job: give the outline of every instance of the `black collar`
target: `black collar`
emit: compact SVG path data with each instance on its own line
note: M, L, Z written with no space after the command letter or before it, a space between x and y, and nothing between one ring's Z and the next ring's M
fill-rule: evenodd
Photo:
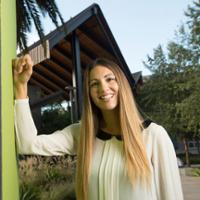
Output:
M102 140L108 140L112 138L112 137L116 137L118 140L122 140L122 139L121 135L112 135L102 130L99 130L97 133L96 137Z
M121 135L112 135L102 130L99 130L97 133L96 137L102 140L108 140L112 138L112 137L116 137L116 139L121 140L123 140ZM152 122L153 121L148 119L144 121L143 124L144 128L147 128Z
M144 123L142 123L144 128L148 128L148 127L153 121L149 119L147 119L142 122Z

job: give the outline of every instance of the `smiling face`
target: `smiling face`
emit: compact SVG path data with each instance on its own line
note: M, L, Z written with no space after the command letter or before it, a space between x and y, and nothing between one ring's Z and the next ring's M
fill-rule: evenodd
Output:
M99 65L95 67L90 71L89 80L90 95L92 100L94 103L102 112L115 109L118 105L118 93L119 87L114 74L111 70L104 66Z

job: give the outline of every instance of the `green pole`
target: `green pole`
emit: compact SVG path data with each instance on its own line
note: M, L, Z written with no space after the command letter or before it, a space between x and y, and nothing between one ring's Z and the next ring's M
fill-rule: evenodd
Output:
M0 104L1 118L0 126L1 136L1 200L19 200L19 189L17 167L15 146L14 129L13 101L13 95L12 72L12 68L11 64L12 59L16 57L16 0L1 0L0 7L0 54L0 65L1 93L0 97L1 105Z

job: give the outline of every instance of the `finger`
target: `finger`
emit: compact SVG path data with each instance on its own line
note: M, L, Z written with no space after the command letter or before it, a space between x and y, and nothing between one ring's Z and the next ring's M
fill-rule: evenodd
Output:
M16 69L19 61L19 58L18 57L12 60L12 67Z
M17 73L22 73L23 71L27 71L31 73L32 73L33 63L33 62L30 55L28 54L25 55L20 57L13 60L13 66L15 75Z
M23 69L23 65L24 65L22 57L18 58L17 58L13 60L13 68L16 72L21 73L21 72Z
M30 55L28 54L26 54L23 58L26 64L26 70L32 70L34 63L33 65L33 61Z
M23 58L28 64L33 66L33 61L30 55L28 54L26 54Z
M22 73L23 71L32 70L32 67L33 65L31 57L27 54L23 56L22 56L18 59L16 61L16 69L18 73Z

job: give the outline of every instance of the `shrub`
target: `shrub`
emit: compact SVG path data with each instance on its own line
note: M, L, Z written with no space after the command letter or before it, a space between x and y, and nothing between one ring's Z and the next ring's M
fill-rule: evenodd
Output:
M49 157L39 156L19 156L19 174L21 186L20 187L20 200L39 200L37 199L45 200L47 199L52 200L72 199L70 197L74 197L75 193L74 188L74 182L75 168L76 160L69 156L53 156Z
M193 169L192 170L192 176L200 177L200 168L195 168Z
M200 155L198 154L189 154L190 160L190 164L200 164ZM178 157L182 159L181 160L185 163L183 164L186 164L185 155L186 154L177 154Z
M21 183L20 188L20 200L40 200L40 190L38 188L31 185L25 184L26 183Z

